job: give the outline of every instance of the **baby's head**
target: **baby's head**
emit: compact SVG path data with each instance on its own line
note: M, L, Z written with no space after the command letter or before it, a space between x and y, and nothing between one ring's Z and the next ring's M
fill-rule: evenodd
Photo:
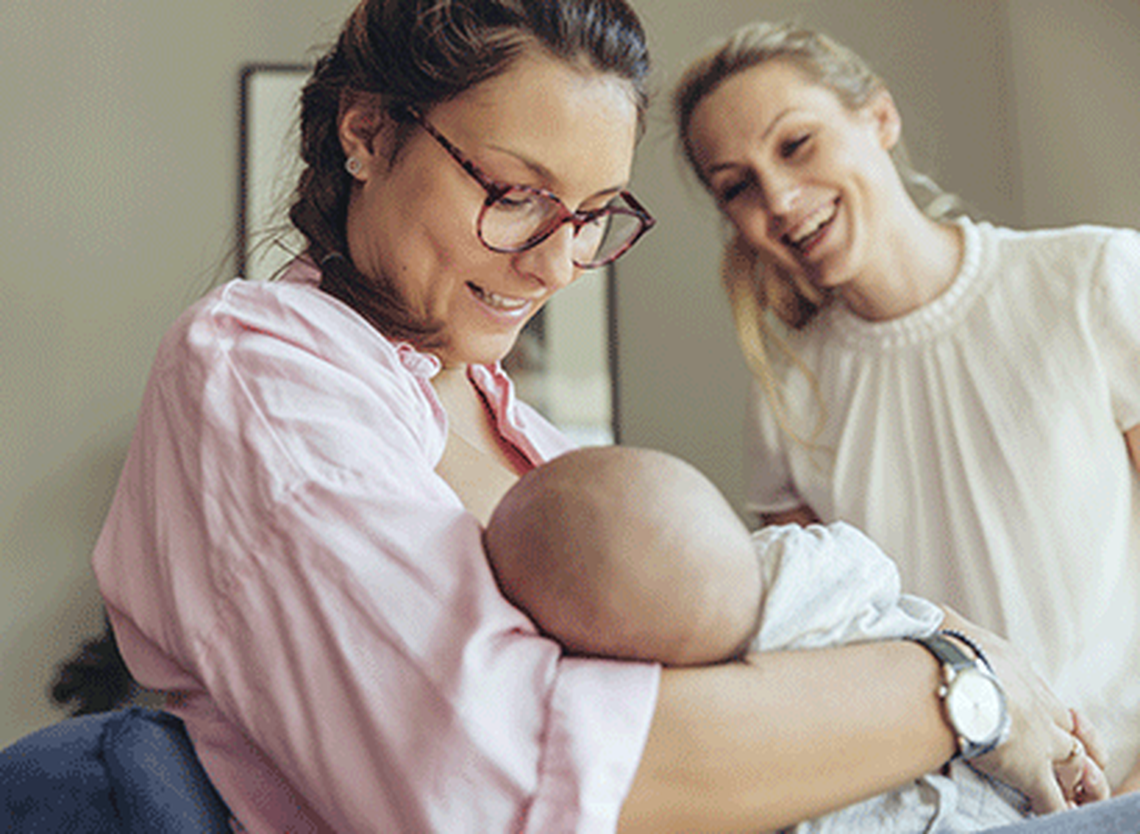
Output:
M484 536L488 556L504 595L529 614L541 630L573 653L662 662L671 665L705 664L733 659L746 650L758 623L761 590L760 569L747 529L717 488L692 466L663 452L616 446L579 449L559 457L524 475L499 502Z

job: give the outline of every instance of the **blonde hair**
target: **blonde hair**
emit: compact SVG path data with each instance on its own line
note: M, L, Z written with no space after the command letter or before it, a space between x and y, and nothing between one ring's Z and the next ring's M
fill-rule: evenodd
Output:
M788 22L755 22L738 29L689 66L674 90L672 101L681 153L699 180L708 188L690 133L692 117L698 105L722 83L737 74L772 61L782 61L800 70L812 81L831 90L848 110L858 111L887 86L859 55L822 33ZM738 338L746 362L769 398L781 428L805 446L811 441L790 428L786 407L772 367L773 354L782 355L807 376L818 401L823 402L816 381L777 330L771 316L791 330L802 329L833 300L832 292L815 287L800 277L761 263L757 254L738 233L729 236L722 258L722 282L730 302ZM911 168L904 145L900 140L890 153L908 194L932 219L941 220L963 213L964 207L956 196L943 192L931 179ZM812 436L816 436L823 425L823 409Z

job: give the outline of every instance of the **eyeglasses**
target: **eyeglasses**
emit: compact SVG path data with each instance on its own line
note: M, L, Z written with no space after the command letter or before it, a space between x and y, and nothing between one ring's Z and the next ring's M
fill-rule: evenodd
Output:
M591 269L611 263L625 253L655 224L655 220L630 192L624 190L605 207L571 212L555 194L544 189L496 182L480 169L416 110L409 109L409 115L488 193L477 220L477 235L484 246L495 252L516 253L535 247L551 236L565 223L570 223L574 230L572 261L578 268Z

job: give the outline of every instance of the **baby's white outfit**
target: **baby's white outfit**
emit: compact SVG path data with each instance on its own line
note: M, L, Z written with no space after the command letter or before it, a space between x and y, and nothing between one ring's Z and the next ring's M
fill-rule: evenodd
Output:
M760 628L752 649L760 651L821 648L865 641L925 636L935 632L943 620L943 611L925 599L901 593L899 573L895 563L871 540L848 524L837 522L827 525L783 525L766 527L753 534L753 541L762 566L763 588ZM952 762L947 775L929 773L910 784L786 829L791 834L917 834L921 832L974 832L1020 821L1026 817L1024 798L1014 790L981 774L959 759Z

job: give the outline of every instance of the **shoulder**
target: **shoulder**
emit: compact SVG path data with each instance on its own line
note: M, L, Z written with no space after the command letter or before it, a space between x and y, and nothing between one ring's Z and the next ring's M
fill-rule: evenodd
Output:
M170 361L241 354L269 343L325 357L331 361L350 363L355 356L389 365L396 365L396 348L349 307L313 285L294 282L259 282L236 279L215 289L198 300L179 317L164 337L159 353L160 360Z
M417 375L429 377L436 371L432 358L390 341L348 306L312 285L292 282L256 282L237 279L215 289L190 306L169 329L161 342L155 365L155 373L185 376L197 373L249 376L287 375L296 382L309 370L348 374L372 385L410 383Z
M383 435L425 450L429 457L442 452L443 418L429 388L438 363L406 345L392 343L349 307L310 284L286 281L269 283L235 280L213 290L186 310L166 333L154 364L142 418L176 422L199 437L253 434L253 426L260 427L257 442L294 457L297 444L346 445L354 435L366 435L372 444Z
M977 227L991 267L1045 278L1060 277L1069 282L1082 277L1090 278L1118 261L1140 262L1140 233L1132 229L1089 224L1055 228L1020 230L979 223Z

